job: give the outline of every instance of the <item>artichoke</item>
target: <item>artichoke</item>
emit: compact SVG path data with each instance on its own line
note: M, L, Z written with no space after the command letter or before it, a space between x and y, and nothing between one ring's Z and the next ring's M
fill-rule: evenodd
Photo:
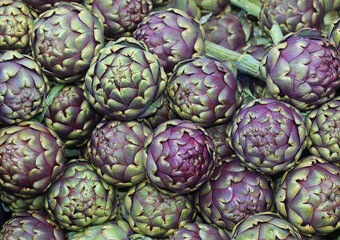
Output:
M74 159L68 162L60 179L59 179L52 184L46 193L44 204L45 209L50 217L55 220L61 227L69 231L80 231L89 226L98 225L115 218L117 203L117 190L100 178L91 164L83 159Z
M45 126L37 122L23 122L17 125L0 129L0 186L7 191L11 191L17 196L25 198L32 198L42 193L61 175L65 165L65 146L59 137Z
M307 143L305 140L307 132L303 120L299 111L292 106L284 102L273 99L266 98L262 99L257 99L253 100L241 107L234 119L228 134L229 138L229 144L233 149L240 160L249 167L265 174L276 174L289 169L294 166L301 155Z
M40 13L54 8L55 6L56 8L56 3L63 2L77 2L79 3L83 1L84 0L21 0L24 2L28 4L32 8L36 11Z
M198 20L201 18L201 12L197 5L196 4L195 0L171 0L167 5L161 8L161 9L165 10L170 8L174 8L179 9L183 11L189 15L187 16L189 16Z
M201 56L192 59L183 61L175 67L174 71L170 78L167 85L167 90L170 101L170 106L182 119L190 120L198 125L206 127L227 122L233 115L237 108L241 105L243 98L243 94L241 85L237 80L232 68L227 67L224 63L216 59Z
M215 155L215 146L211 138L206 131L206 130L191 122L182 120L170 120L159 125L150 136L146 139L145 146L145 150L144 164L148 178L152 184L165 194L176 195L190 193L198 189L205 182L209 179L214 169L216 160Z
M129 237L134 233L127 222L122 220L120 220L116 222L106 222L102 224L89 227L80 232L77 232L77 233L73 235L72 240L92 240L96 239L111 240L127 240L131 239Z
M160 238L166 237L173 233L176 229L182 227L193 219L195 213L193 207L191 200L186 195L181 195L174 197L162 194L151 184L146 181L144 181L139 184L130 188L123 202L122 211L124 217L129 223L134 232L147 235L151 237Z
M79 87L75 85L68 85L63 88L54 99L47 109L44 120L46 126L56 132L60 138L64 141L67 148L78 147L84 145L91 135L96 126L102 118L93 108L87 101L84 96L84 91Z
M210 225L205 223L189 223L178 229L171 235L170 234L169 240L184 240L182 239L191 240L208 240L206 239L213 240L227 240L231 239L229 237L224 230L220 229L217 229Z
M340 85L339 72L340 67L339 52L330 41L319 36L319 33L308 30L289 35L278 44L272 47L261 63L261 73L266 82L268 94L274 98L280 100L290 103L302 111L313 109L322 104L332 99Z
M30 212L15 213L9 220L7 220L1 229L0 236L0 240L19 240L17 239L34 240L38 239L45 240L66 240L66 233L53 221L43 212L35 211Z
M143 41L151 52L158 56L159 59L166 72L171 72L176 64L183 60L191 58L194 54L199 54L203 53L204 47L203 43L204 33L197 21L191 18L184 12L178 9L169 9L166 11L157 11L150 14L146 17L143 20L137 27L136 31L133 33L133 37L139 41Z
M90 157L92 163L96 169L97 173L107 182L118 188L131 186L137 184L146 178L143 163L143 156L144 144L147 136L152 134L152 130L145 124L135 121L119 122L121 121L110 121L101 123L97 126L92 135L88 146L88 150Z
M45 105L45 101L48 90L47 80L46 76L42 73L38 64L33 59L33 58L27 55L23 55L16 51L8 51L0 55L0 102L0 124L11 125L30 120L39 113L42 112Z
M195 0L196 3L199 8L201 9L202 13L212 12L214 14L218 14L225 10L225 9L229 4L230 1L228 0Z
M29 32L33 27L33 23L35 18L37 17L35 11L30 11L26 4L20 1L10 0L2 0L0 3L0 54L8 50L14 50L18 51L22 53L26 53L30 51L29 42Z
M339 51L340 49L340 18L336 18L338 19L333 20L330 26L329 32L327 37L330 41L331 42L336 46ZM339 2L340 4L340 1Z
M308 145L307 146L311 154L318 156L328 161L340 166L340 127L338 123L340 122L340 97L338 97L324 104L317 109L311 111L307 116L305 122L306 124Z
M272 185L271 180L265 177L259 173L248 169L236 158L225 158L215 170L210 179L196 192L194 197L196 206L206 222L218 227L229 230L232 230L237 223L249 215L265 211L271 211L274 206Z
M148 16L153 6L151 0L98 0L84 0L83 5L91 12L95 15L103 22L104 28L104 33L107 38L112 39L116 39L120 36L129 36L137 27L138 23L142 21L144 17Z
M126 38L121 38L118 40L107 44L92 61L90 68L85 77L85 95L87 99L95 109L98 112L106 117L107 119L128 121L148 116L154 113L160 104L162 95L165 89L167 78L166 74L157 58L151 53L147 49L145 45L130 37Z
M232 240L256 239L277 240L277 239L292 240L300 240L301 236L297 230L290 223L283 219L277 214L270 212L262 212L264 213L259 213L249 216L244 220L239 222L235 227L232 234Z
M33 55L37 62L41 64L42 71L49 77L60 83L69 83L79 81L86 73L90 65L92 59L104 45L104 34L101 22L82 5L75 3L66 3L60 2L56 7L41 14L34 24L30 39Z
M326 235L340 228L340 169L334 165L319 157L315 156L309 156L302 159L296 167L291 171L285 173L276 194L275 199L277 210L284 217L302 233L308 236L315 235Z

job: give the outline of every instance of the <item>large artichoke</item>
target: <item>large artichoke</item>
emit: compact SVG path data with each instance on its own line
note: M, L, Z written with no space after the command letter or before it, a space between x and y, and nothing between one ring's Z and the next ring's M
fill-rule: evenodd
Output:
M157 58L151 53L147 49L145 45L130 37L126 38L121 38L116 41L108 43L95 57L92 61L91 66L85 77L85 95L88 100L93 106L95 110L109 119L118 120L133 120L137 118L145 117L155 112L157 106L160 105L162 95L165 89L167 77Z
M234 119L229 131L229 142L238 157L248 166L264 174L275 174L289 169L295 165L306 146L306 129L303 120L299 111L292 106L284 102L273 99L266 98L264 99L255 99L244 105L238 112Z
M65 142L65 146L69 148L81 146L87 142L96 126L102 118L87 101L84 96L84 91L79 87L75 85L70 85L63 88L54 99L47 109L44 120L46 126L56 132L61 139Z
M23 121L31 119L42 111L45 105L45 99L48 91L47 78L41 71L39 66L29 55L23 55L16 51L8 51L0 55L0 72L1 70L0 79L0 123L6 125L19 123Z
M194 215L194 210L190 198L184 195L173 197L165 195L160 192L151 184L145 181L131 188L124 199L122 212L124 217L129 223L131 227L135 232L158 238L167 237L177 229L182 227L186 224L191 221Z
M99 50L104 46L104 34L101 22L84 7L76 3L64 3L62 2L55 7L41 14L35 22L31 35L31 45L34 57L41 65L42 71L48 76L60 83L69 83L79 81L86 73L93 57L98 54Z
M176 9L169 9L166 11L157 11L150 14L138 25L136 30L133 34L134 38L145 43L150 51L158 56L162 65L167 72L171 72L176 64L182 60L189 59L196 53L200 54L204 51L203 41L204 35L200 26L196 21L191 18L183 11Z
M103 23L105 36L110 39L117 39L120 35L129 36L136 28L139 22L150 13L153 6L151 0L88 0L84 0L83 4L86 8L100 19Z
M181 120L171 120L161 124L154 130L153 134L148 137L145 143L145 167L148 179L160 190L164 193L172 195L178 195L192 192L198 189L205 182L209 179L214 169L216 160L215 155L215 146L209 134L202 128L192 122Z
M92 165L83 159L73 159L67 163L67 164L61 178L52 184L46 193L44 206L49 216L53 219L63 228L69 231L79 231L89 226L98 225L115 218L117 203L117 190L100 178L100 177L95 171Z
M65 163L65 146L59 137L45 126L37 122L24 122L17 125L0 129L0 184L6 191L11 191L19 197L30 198L43 193L62 173Z
M225 158L215 170L211 177L195 194L195 204L205 221L218 227L229 230L232 230L237 223L249 215L265 211L271 211L274 205L273 196L273 192L270 180L266 178L259 173L248 169L237 159L233 158Z
M334 165L321 158L314 156L309 156L302 159L298 165L291 172L286 172L276 193L275 200L278 211L283 216L302 233L308 236L315 234L320 235L325 235L330 233L335 230L340 228L340 169Z
M117 187L129 187L140 182L146 178L143 163L143 156L144 144L147 137L152 134L152 130L145 124L135 121L119 122L121 121L110 121L99 124L94 131L88 145L88 150L92 164L94 165L98 174L107 182Z
M0 53L4 52L8 50L16 50L23 53L27 53L30 49L29 44L29 32L33 27L33 23L36 16L35 12L30 11L26 4L20 1L10 0L2 0L0 3Z
M206 127L227 122L233 115L236 110L241 104L243 99L242 88L240 84L237 80L232 68L230 68L222 62L216 59L201 56L188 60L183 61L175 67L172 75L169 79L167 86L167 90L170 101L170 106L182 119L190 120L198 125Z

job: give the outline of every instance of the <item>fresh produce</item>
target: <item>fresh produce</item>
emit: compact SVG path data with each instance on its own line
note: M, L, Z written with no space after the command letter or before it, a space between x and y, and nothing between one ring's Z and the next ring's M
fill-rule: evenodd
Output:
M210 13L217 14L221 13L229 4L230 1L228 0L195 0L196 3L203 13L206 12Z
M84 0L21 0L24 2L32 8L39 13L41 13L51 9L55 7L57 3L62 2L75 2L80 3Z

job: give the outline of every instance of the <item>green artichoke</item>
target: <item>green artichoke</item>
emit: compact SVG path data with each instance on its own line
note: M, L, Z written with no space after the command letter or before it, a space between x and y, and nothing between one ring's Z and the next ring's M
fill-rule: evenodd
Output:
M101 123L97 126L92 135L88 145L88 150L91 161L100 177L101 177L107 182L118 188L129 187L139 183L146 178L145 171L143 164L143 156L144 144L147 137L152 134L152 130L145 124L135 121L128 121L124 122L116 121L109 121Z
M33 27L33 23L35 18L37 17L35 12L31 11L26 4L20 1L10 0L2 0L0 3L0 54L8 50L16 50L22 53L26 53L30 51L29 42L29 32Z
M79 147L85 144L90 137L97 124L101 121L102 118L85 99L84 92L81 88L75 85L68 85L63 88L54 99L47 109L44 120L45 125L56 132L60 138L64 141L66 148Z
M48 86L46 76L42 73L38 64L33 59L33 58L27 55L23 55L16 51L8 51L0 55L0 124L11 125L30 120L39 113L42 112L45 105L45 101L49 87Z
M10 219L5 222L1 229L0 236L0 240L16 240L20 239L27 240L66 240L66 233L53 221L42 211L25 212L19 213L14 214Z
M340 166L340 128L339 124L340 120L340 97L338 97L322 105L317 109L311 111L307 116L305 121L306 125L308 145L307 146L311 154L318 156L328 161Z
M257 172L247 169L237 158L224 158L214 172L210 179L196 192L194 197L196 206L206 222L220 228L232 230L237 223L249 215L265 211L272 211L274 206L272 185L271 180Z
M65 146L59 137L50 129L38 122L23 122L18 125L8 127L0 129L0 185L7 191L11 191L16 195L23 198L32 198L42 193L48 189L52 182L59 178L64 169L65 161Z
M63 83L69 83L79 81L86 73L90 65L92 59L104 45L104 32L101 22L82 5L75 3L64 3L62 2L55 7L42 13L35 22L30 38L33 55L37 62L41 64L42 71L49 77L58 82Z
M241 85L237 80L232 68L229 67L219 60L202 56L180 62L174 69L173 73L169 79L167 86L167 91L170 101L170 108L182 118L193 122L201 126L208 127L213 125L225 123L230 119L241 104L243 99L243 94Z
M68 162L62 175L59 179L52 184L46 193L44 204L45 209L50 217L55 220L61 227L69 231L80 231L90 226L102 224L107 221L114 219L116 214L117 201L117 190L100 178L100 177L95 171L92 165L83 159L74 159Z
M178 228L182 227L193 219L195 212L190 198L184 195L173 197L165 195L160 192L151 184L145 181L129 189L123 203L122 212L124 217L129 223L132 229L137 233L144 234L151 237L160 238L166 237L173 233Z
M339 51L340 49L340 18L336 18L338 19L333 19L332 23L331 23L327 38L336 46ZM340 4L340 1L339 2Z
M279 239L290 240L300 240L301 237L298 231L290 223L283 219L277 214L270 212L264 212L248 216L247 218L239 222L235 227L232 234L232 239L235 240L256 239L275 240Z
M74 236L73 234L72 240L95 240L93 239L102 240L127 240L131 239L129 237L134 233L127 222L122 220L120 220L116 222L106 222L102 224L89 227L80 232L77 232Z
M233 149L240 160L249 167L265 174L276 174L291 168L296 164L306 146L306 136L307 132L303 120L299 111L292 106L284 102L273 99L265 98L263 99L255 99L242 106L236 115L231 126L228 134L229 138L229 144Z
M39 13L44 12L53 8L56 7L56 3L63 2L77 2L79 3L83 1L84 0L21 0L26 3L32 8Z
M126 38L121 38L116 41L108 43L95 57L92 61L90 68L85 77L85 96L98 113L104 115L107 119L127 121L148 116L154 113L160 104L162 95L166 86L167 76L155 55L149 52L144 44L130 37Z
M332 43L328 40L319 36L318 32L308 30L289 35L278 44L272 47L261 63L261 73L266 82L268 96L269 95L276 99L285 101L292 104L300 110L303 111L312 109L332 99L340 85L339 71L340 67L339 52Z
M100 19L103 23L105 36L110 39L116 39L120 36L130 36L132 32L136 29L138 23L142 21L144 17L148 16L152 9L152 0L88 0L84 0L83 4L86 8Z
M196 3L199 8L201 9L202 13L207 13L211 12L214 14L218 14L225 10L225 8L229 5L230 1L228 0L195 0Z
M159 59L166 72L171 72L176 64L183 60L192 58L193 54L199 54L203 53L204 47L203 43L204 31L198 23L184 12L178 9L169 9L166 11L157 11L150 14L138 25L136 30L133 34L134 38L145 43L149 50L156 55Z
M286 172L277 191L275 198L276 206L280 214L284 217L302 233L308 236L315 235L326 235L340 228L340 170L339 168L323 159L316 156L309 156L302 159L300 162L292 171Z
M162 10L166 10L170 8L175 8L184 11L189 16L198 20L201 18L201 12L196 3L195 0L173 0L168 3L168 4L161 8Z
M189 121L179 120L170 120L159 125L150 136L146 139L145 146L144 164L148 178L152 184L165 194L176 195L190 193L200 188L201 185L209 179L214 169L216 161L215 154L215 146L211 138L205 129Z

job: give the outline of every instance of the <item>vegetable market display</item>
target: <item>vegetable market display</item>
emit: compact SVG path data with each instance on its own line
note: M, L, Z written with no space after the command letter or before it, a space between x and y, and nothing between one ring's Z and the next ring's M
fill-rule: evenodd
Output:
M340 239L340 0L124 0L49 1L45 0L0 0L0 240L15 239L60 240L64 239L165 240L213 240Z

